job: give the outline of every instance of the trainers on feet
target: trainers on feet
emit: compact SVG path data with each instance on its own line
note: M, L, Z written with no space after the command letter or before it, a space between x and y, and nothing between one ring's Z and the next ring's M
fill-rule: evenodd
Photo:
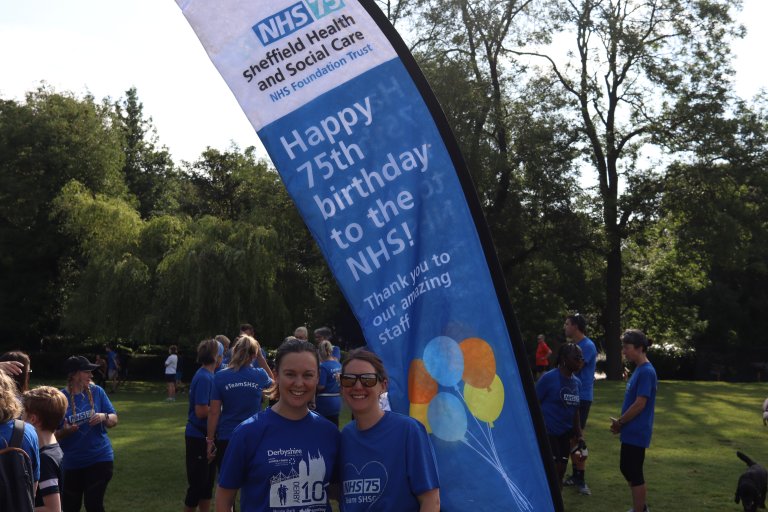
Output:
M573 486L577 485L577 481L573 475L571 475L566 478L563 482L563 486Z
M585 482L580 482L578 485L578 490L579 494L584 495L591 495L591 491Z

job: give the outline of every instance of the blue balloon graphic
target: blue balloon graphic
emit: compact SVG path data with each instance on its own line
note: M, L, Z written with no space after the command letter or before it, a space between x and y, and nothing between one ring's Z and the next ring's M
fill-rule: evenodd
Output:
M430 375L442 386L453 387L461 380L464 369L464 358L461 349L456 341L451 338L444 336L439 336L432 339L425 348L423 355L425 366Z
M440 439L451 442L463 440L467 427L467 416L465 408L459 398L446 392L439 392L430 403L427 413L427 418L433 434Z

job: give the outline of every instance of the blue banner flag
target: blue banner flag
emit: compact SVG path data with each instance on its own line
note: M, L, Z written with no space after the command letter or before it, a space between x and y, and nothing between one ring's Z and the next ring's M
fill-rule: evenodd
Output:
M323 253L363 331L368 345L382 357L390 376L389 397L393 409L420 420L430 434L438 460L442 511L534 511L563 510L525 352L485 222L472 183L443 114L405 45L372 0L176 0L259 135L286 186Z

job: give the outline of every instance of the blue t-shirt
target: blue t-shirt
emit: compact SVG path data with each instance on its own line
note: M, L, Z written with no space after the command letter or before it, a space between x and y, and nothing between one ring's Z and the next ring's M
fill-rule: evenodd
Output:
M381 420L368 430L358 430L355 420L351 422L342 430L340 461L342 488L341 510L347 512L370 511L390 511L405 512L418 511L420 507L417 496L439 487L439 482L435 454L427 432L422 424L408 416L386 411Z
M575 374L581 382L581 393L580 397L582 401L593 401L593 391L595 376L597 354L597 350L593 341L589 337L585 337L577 343L581 350L584 360L584 365L580 371Z
M201 405L208 406L214 381L214 374L206 369L201 367L196 372L191 382L189 390L189 397L188 420L184 436L198 438L205 438L207 433L207 418L199 419L195 414L195 405Z
M216 373L210 399L221 401L222 407L221 414L217 425L216 434L217 439L224 440L229 439L234 429L243 421L257 413L261 409L263 389L270 387L272 382L265 370L261 368L255 368L248 364L235 371L231 367Z
M575 375L569 378L562 375L559 368L555 368L544 373L536 383L536 391L541 407L547 433L555 436L559 436L574 428L574 418L580 404L581 382Z
M68 436L58 440L64 454L63 465L63 470L80 469L101 462L114 461L114 455L111 443L107 434L107 429L103 422L93 426L88 425L90 418L96 413L116 414L115 410L104 390L99 386L91 384L90 389L93 401L93 407L86 391L74 395L75 414L72 408L72 398L66 389L61 390L67 398L68 404L64 419L59 426L63 426L65 422L69 424L77 424L79 428Z
M324 386L323 390L318 392L316 398L316 409L318 413L324 416L338 416L341 407L340 386L338 376L341 372L341 364L335 360L328 360L320 363L319 381L318 386Z
M38 437L35 429L31 424L24 422L24 432L21 445L21 449L30 456L33 472L33 481L40 481L40 462ZM13 430L15 420L12 419L5 423L0 425L0 439L5 440L0 442L0 448L6 448L10 442Z
M652 434L657 388L657 377L654 367L648 362L636 368L627 383L624 401L622 408L622 415L634 403L639 396L647 398L646 405L640 414L622 426L619 439L623 443L645 448L649 447Z
M241 489L241 512L331 512L327 498L327 487L333 476L339 445L339 432L335 425L311 411L302 420L290 420L282 417L268 408L240 424L235 430L231 438L222 463L219 481L220 487L228 489Z
M106 356L107 354L107 363L108 371L111 370L116 370L117 368L117 353L111 350L108 350Z

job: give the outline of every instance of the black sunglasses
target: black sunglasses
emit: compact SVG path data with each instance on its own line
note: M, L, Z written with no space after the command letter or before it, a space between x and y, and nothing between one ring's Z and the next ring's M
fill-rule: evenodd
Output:
M374 387L379 382L380 378L378 374L372 373L357 374L345 373L340 375L340 382L341 386L349 388L354 386L358 379L359 379L362 385L369 388Z

